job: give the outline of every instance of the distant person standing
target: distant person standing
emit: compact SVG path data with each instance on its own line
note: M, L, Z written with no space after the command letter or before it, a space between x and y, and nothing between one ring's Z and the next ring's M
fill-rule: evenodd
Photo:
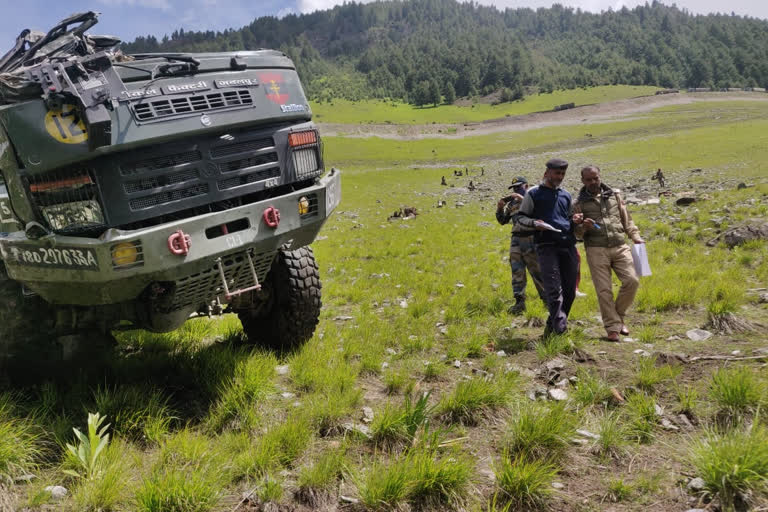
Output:
M513 295L515 299L515 304L507 310L512 314L523 314L526 310L526 292L527 279L526 268L531 277L540 297L544 301L545 296L540 274L538 260L535 250L534 240L535 230L513 223L512 235L510 245L509 260L511 268ZM496 219L502 225L508 224L517 212L528 189L528 183L525 177L520 176L515 178L509 187L513 192L509 195L499 200L497 204Z
M658 168L652 179L658 181L660 188L665 188L666 184L665 181L665 177L661 169L662 168Z
M626 312L633 302L639 284L630 250L626 242L626 235L636 244L644 243L637 228L631 218L618 190L613 189L601 182L600 169L594 165L581 169L581 178L584 186L580 191L574 206L573 222L576 226L575 230L577 235L584 240L587 260L596 292L603 322L609 341L619 341L619 334L628 335L629 331L624 322ZM612 270L622 283L618 293L614 301L612 285Z
M571 220L572 197L561 185L569 164L560 158L553 158L546 163L546 170L541 184L530 188L524 198L516 215L513 220L525 228L536 230L535 239L536 249L549 315L544 332L545 336L552 333L561 334L567 330L567 318L574 300L578 273L578 259L575 246L576 241Z

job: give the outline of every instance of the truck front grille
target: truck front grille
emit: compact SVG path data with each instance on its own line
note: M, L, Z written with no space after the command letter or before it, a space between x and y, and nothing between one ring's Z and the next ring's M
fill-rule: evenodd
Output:
M187 96L180 96L166 97L150 100L141 100L130 106L137 121L144 122L183 116L225 109L250 107L254 102L248 89L235 90Z
M199 306L207 303L216 297L224 293L220 274L217 265L213 266L203 271L183 278L177 281L175 294L170 306L161 312L169 312L192 306ZM254 285L253 279L245 252L240 252L222 258L222 264L230 292ZM252 258L256 272L260 282L266 278L277 251L271 251L252 255Z

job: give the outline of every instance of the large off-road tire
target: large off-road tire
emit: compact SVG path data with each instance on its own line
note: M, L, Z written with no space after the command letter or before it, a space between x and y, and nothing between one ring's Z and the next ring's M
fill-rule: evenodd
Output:
M308 246L291 251L279 250L261 291L254 294L260 298L250 308L236 310L249 342L278 350L292 350L302 345L311 338L318 322L321 308L321 286L318 269L312 249Z

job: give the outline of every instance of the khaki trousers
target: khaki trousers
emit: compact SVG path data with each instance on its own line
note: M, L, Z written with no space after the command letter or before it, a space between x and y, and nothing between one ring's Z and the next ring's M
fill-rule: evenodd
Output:
M635 271L630 249L627 244L616 247L586 247L586 255L598 301L604 326L607 332L619 332L623 324L623 320L627 310L631 306L639 286L639 281ZM611 270L615 273L622 284L614 301L613 295Z

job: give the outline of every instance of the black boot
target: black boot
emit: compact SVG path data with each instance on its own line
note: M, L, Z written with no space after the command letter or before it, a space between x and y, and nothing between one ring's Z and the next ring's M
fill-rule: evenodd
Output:
M516 301L514 305L508 309L508 312L513 315L520 315L526 312L526 308L525 297L516 297Z

